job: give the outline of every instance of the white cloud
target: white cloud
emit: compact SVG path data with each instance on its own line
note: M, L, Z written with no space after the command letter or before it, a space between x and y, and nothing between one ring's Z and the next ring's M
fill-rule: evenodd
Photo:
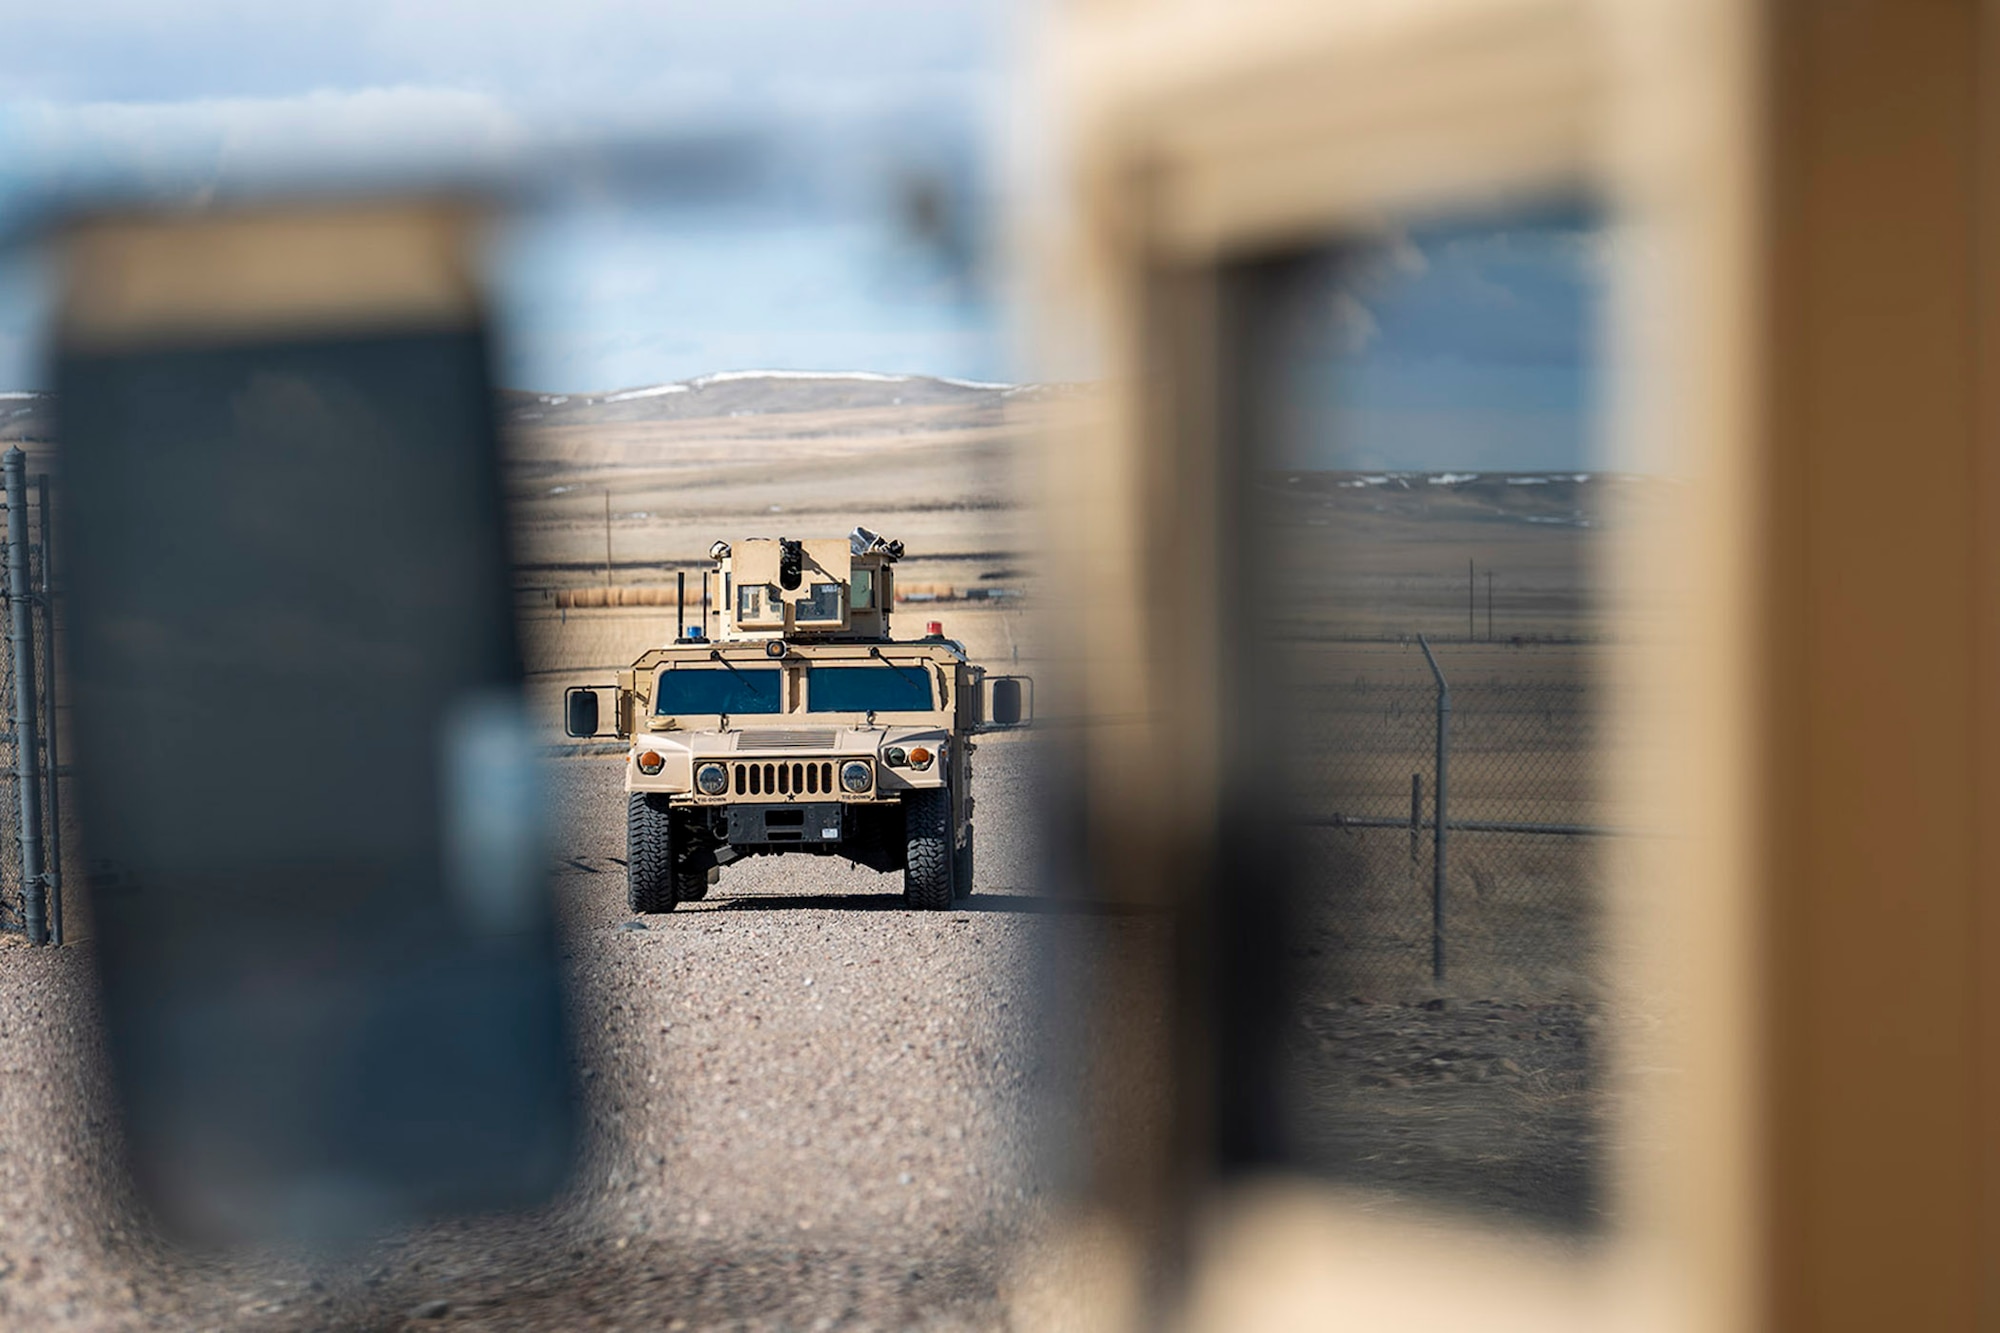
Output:
M448 159L474 167L505 165L532 139L522 120L489 95L444 88L400 87L317 91L289 97L199 99L169 103L26 103L8 107L4 140L15 169L64 176L127 169L188 173L379 167Z
M847 0L835 6L806 0L385 0L288 0L281 5L242 0L67 0L60 4L0 0L8 41L0 47L0 85L66 100L172 101L211 95L280 95L305 88L434 85L472 88L529 100L650 98L663 79L716 71L752 84L765 77L826 77L861 85L938 71L963 73L993 65L993 37L1009 8L994 0Z
M1385 239L1382 247L1389 265L1396 273L1408 277L1416 277L1425 274L1430 267L1428 259L1420 247L1413 241L1405 230L1398 229Z
M1371 345L1379 335L1379 326L1372 312L1353 293L1339 289L1333 294L1329 316L1335 351L1342 355L1357 354Z

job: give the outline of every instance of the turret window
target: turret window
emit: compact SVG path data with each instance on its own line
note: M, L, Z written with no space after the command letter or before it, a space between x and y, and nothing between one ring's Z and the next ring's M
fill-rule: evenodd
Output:
M797 601L795 609L795 618L799 623L838 624L842 621L841 585L834 583L818 583L811 586L806 594Z
M743 625L764 625L783 622L783 604L778 589L768 584L746 584L738 587L736 621Z

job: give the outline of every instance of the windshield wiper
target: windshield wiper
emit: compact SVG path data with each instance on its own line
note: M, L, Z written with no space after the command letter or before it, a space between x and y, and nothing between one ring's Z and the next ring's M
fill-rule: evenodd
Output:
M929 681L920 667L906 668L891 661L884 656L878 647L871 647L870 652L872 657L882 661L885 665L901 674L908 675L911 671L915 671L915 679L929 688Z
M711 649L710 659L718 662L734 674L746 680L746 676L726 658L721 655L719 649Z

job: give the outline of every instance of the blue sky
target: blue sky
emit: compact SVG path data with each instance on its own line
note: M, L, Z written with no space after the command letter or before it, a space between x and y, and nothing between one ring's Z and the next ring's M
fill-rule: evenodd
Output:
M902 224L915 181L946 203L947 219L995 216L1000 160L1026 119L1013 64L1034 0L290 0L0 0L0 224L17 223L44 200L109 190L183 200L273 184L450 180L507 181L520 203L492 249L507 385L588 392L745 368L859 369L1016 380L989 239L974 225L947 227L922 244ZM1290 300L1284 465L1376 469L1572 469L1591 462L1603 237L1574 209L1413 226L1318 265ZM17 250L0 256L0 388L37 387L44 297L39 271Z
M1586 211L1562 208L1423 223L1308 257L1291 266L1264 315L1254 356L1261 358L1275 466L1347 470L1568 471L1602 465L1596 440L1605 386L1601 346L1610 236Z
M840 3L466 0L289 0L281 6L247 0L80 0L59 5L3 0L0 18L0 218L18 220L47 199L109 191L185 199L273 184L461 179L510 182L523 204L496 239L493 271L508 338L503 378L519 387L594 390L737 368L872 369L1010 379L993 274L971 229L946 228L943 245L915 243L901 223L915 181L964 218L989 203L1018 7L991 0L844 0ZM0 388L34 384L43 291L34 266L17 254L0 268Z

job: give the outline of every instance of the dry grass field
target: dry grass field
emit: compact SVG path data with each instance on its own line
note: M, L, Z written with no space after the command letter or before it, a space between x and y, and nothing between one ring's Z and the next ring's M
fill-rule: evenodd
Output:
M936 380L736 378L613 401L553 395L509 395L505 419L524 655L538 714L555 724L564 686L605 682L647 648L672 639L676 623L672 606L567 608L556 605L557 590L602 586L668 588L683 573L694 604L712 542L753 536L838 537L860 524L905 543L909 553L897 568L901 585L1029 591L1037 581L1030 507L1023 503L1024 440L1061 405L1061 391L962 386ZM914 637L936 619L982 661L1006 667L1031 660L1032 621L1017 602L908 602L895 613L895 633Z
M1032 545L1020 496L1021 439L1061 403L1058 392L956 387L936 381L779 380L754 385L746 380L588 408L575 399L556 409L517 405L506 419L520 584L529 592L605 581L606 496L610 509L611 578L614 582L671 583L674 571L697 571L717 538L756 536L840 536L859 523L905 542L910 553L899 572L909 582L972 584L1019 578L1015 562ZM655 414L634 420L650 404Z

